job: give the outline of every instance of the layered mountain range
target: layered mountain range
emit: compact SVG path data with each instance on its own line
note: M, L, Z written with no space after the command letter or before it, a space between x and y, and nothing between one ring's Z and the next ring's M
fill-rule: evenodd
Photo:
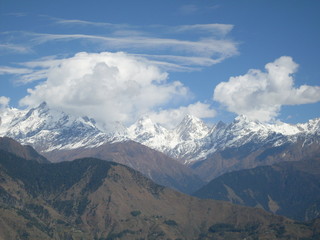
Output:
M50 160L55 162L63 160L60 154L56 155L56 151L70 152L73 156L75 150L91 149L91 153L97 148L107 144L122 143L133 141L165 154L171 159L186 165L194 170L203 180L208 181L227 172L264 165L270 165L281 161L298 160L315 156L320 153L319 143L320 139L320 119L314 119L302 124L292 125L280 122L272 124L268 124L250 120L245 116L239 116L231 123L227 124L220 122L211 126L207 125L199 119L188 114L175 129L167 129L160 125L152 122L151 118L143 117L129 127L125 127L117 122L113 127L107 131L97 125L94 120L87 117L74 117L58 110L50 109L46 102L35 108L27 110L7 109L1 113L0 136L8 136L22 143L31 145ZM132 161L130 166L138 170L135 165ZM71 158L65 154L65 158Z
M320 119L315 119L303 124L291 125L283 123L267 124L249 120L246 116L239 116L230 124L220 123L210 126L192 116L186 116L175 129L166 129L145 116L127 128L118 123L108 132L89 117L75 117L53 109L44 103L35 108L27 110L9 109L1 110L0 121L0 239L274 239L320 239L319 194ZM202 198L211 198L224 201L202 200L179 192L192 193L196 191L195 195ZM301 221L306 220L310 222L299 223L284 217L274 215L274 213ZM238 204L255 207L251 208L232 204ZM16 140L26 145L21 146Z
M232 123L228 124L220 122L212 126L208 126L201 120L188 114L179 125L173 129L167 129L158 124L153 123L151 119L147 117L143 117L126 129L121 123L115 123L112 130L106 131L100 128L96 125L95 120L87 117L74 117L61 111L50 109L45 102L35 108L28 110L8 109L1 113L0 136L7 136L15 138L24 143L33 145L34 147L42 152L47 152L58 149L73 149L81 147L95 147L107 142L117 142L129 140L129 139L143 144L187 163L198 161L215 152L223 150L227 148L239 147L249 143L253 143L259 145L271 144L276 147L280 146L288 142L296 142L298 138L305 137L311 138L320 135L320 119L311 120L303 124L292 125L280 122L273 124L266 124L256 121L251 121L245 116L238 116Z
M28 160L20 157L21 151L26 146L19 146L16 153L0 149L0 239L57 239L62 240L75 239L149 239L203 239L246 239L250 240L259 239L319 239L319 219L308 223L301 223L254 208L250 208L231 204L226 202L211 200L203 200L180 193L156 184L138 172L124 165L92 158L86 158L56 163L39 163L37 156ZM12 150L20 144L4 139L6 145Z

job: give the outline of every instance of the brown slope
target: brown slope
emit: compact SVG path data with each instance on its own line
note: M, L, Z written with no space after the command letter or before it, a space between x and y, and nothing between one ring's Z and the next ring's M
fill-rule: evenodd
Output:
M70 150L58 150L46 153L43 153L47 158L53 162L57 162L86 157L92 157L115 162L123 164L132 168L140 172L157 183L180 191L186 193L191 193L198 189L205 184L192 170L175 160L162 153L159 152L134 141L127 141L112 144L108 143L95 148L85 148Z
M258 150L252 151L253 147L249 144L236 148L226 148L225 150L214 153L203 160L190 165L201 178L206 181L209 181L220 176L225 173L245 169L253 168L258 166L271 165L281 162L290 161L298 161L316 157L320 155L320 142L318 136L307 140L303 138L298 139L294 144L289 142L283 145L277 147L271 146L261 146Z
M248 206L258 206L268 211L294 219L301 221L304 220L311 220L320 216L320 158L300 161L284 162L270 166L263 166L251 169L235 171L223 175L211 181L205 186L196 192L194 195L203 198L210 198L218 200L230 201L230 202Z
M46 158L41 155L35 150L30 146L28 145L23 146L18 142L11 138L7 137L0 137L0 149L14 154L18 156L28 160L32 160L36 161L40 163L49 163L49 162Z
M237 206L224 202L209 200L201 200L157 185L139 173L125 166L95 159L82 159L63 163L42 165L25 161L11 154L1 152L0 157L1 194L0 203L0 236L4 239L127 239L229 239L294 239L305 238L314 236L312 227L295 223L288 219L270 214L258 209ZM24 168L15 168L16 164Z

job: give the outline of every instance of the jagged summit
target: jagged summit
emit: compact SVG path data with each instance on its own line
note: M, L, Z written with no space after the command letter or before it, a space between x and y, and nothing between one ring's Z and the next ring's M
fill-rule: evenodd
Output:
M132 124L128 129L128 138L133 140L137 142L143 143L143 144L153 148L156 148L166 143L167 142L166 138L168 134L168 130L158 124L153 122L148 116L143 116L143 117L139 119L136 123Z
M204 137L209 133L210 129L203 121L196 117L191 115L186 115L184 119L182 121L177 127L175 131L179 135L181 140L185 141L203 138Z
M201 120L191 115L187 115L175 129L167 129L160 125L152 121L150 117L144 116L129 127L125 127L120 123L116 123L108 130L98 127L94 119L87 117L74 117L56 109L52 109L44 102L37 107L25 110L20 110L13 108L9 108L1 111L1 115L0 136L6 136L11 137L24 144L30 144L39 151L51 151L57 149L65 149L88 148L96 147L108 142L117 142L131 140L135 141L173 157L179 159L183 162L193 162L204 158L208 155L227 148L244 146L246 144L250 144L258 148L265 144L273 146L280 146L288 142L295 142L299 138L310 138L319 137L320 133L320 118L311 120L306 123L294 125L278 122L271 124L262 123L258 121L254 121L243 115L236 117L232 123L228 124L220 122L212 126L208 126Z
M315 118L317 119L312 119L307 122L308 123L302 124L297 124L297 128L302 132L308 132L312 134L320 134L320 118Z
M233 122L250 122L254 120L249 120L251 119L247 116L242 114L237 116L236 116ZM257 119L256 122L258 122Z
M182 147L180 145L193 144L192 142L205 136L210 132L210 128L204 124L201 120L195 117L190 115L186 115L182 121L176 128L172 129L167 129L158 124L152 122L151 118L144 117L128 128L129 130L129 138L133 140L165 153L173 157L181 157L182 155L176 151L173 150L173 149ZM188 150L186 149L181 151Z
M44 108L48 109L48 106L46 101L44 101L37 107L39 108L46 109Z
M63 112L54 109L50 109L48 105L44 102L37 107L27 110L7 109L7 111L3 113L4 124L0 127L0 135L11 137L24 144L30 144L38 150L41 151L50 151L56 149L66 149L87 146L95 146L103 144L107 137L105 133L101 132L95 125L95 122L91 119L87 117L74 117Z
M155 134L162 134L167 131L166 130L166 129L158 124L153 122L149 116L146 115L141 118L135 123L128 128L132 136L138 136L143 134L146 133L154 135Z

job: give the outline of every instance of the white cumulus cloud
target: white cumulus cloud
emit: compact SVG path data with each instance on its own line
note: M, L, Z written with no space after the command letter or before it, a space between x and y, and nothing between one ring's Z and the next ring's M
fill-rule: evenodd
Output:
M119 121L125 124L130 124L142 115L147 113L172 101L187 99L189 98L189 91L180 81L168 82L168 74L164 72L147 60L141 57L136 57L122 52L114 53L107 52L97 53L89 53L83 52L69 58L61 59L59 63L48 60L49 65L42 62L40 67L46 66L46 80L38 83L36 87L32 89L28 89L28 95L19 101L21 105L32 106L37 105L43 101L46 101L50 107L63 110L74 115L83 116L89 116L106 125L115 121ZM40 66L32 66L36 68Z
M250 118L262 121L269 121L273 119L278 115L282 105L294 105L310 103L314 103L320 101L320 86L315 86L303 85L297 88L294 85L294 81L293 74L298 70L298 64L295 63L291 57L283 56L272 62L265 65L266 72L255 69L249 70L247 74L230 78L228 82L222 82L215 87L213 99L227 107L228 111L240 114L246 115Z

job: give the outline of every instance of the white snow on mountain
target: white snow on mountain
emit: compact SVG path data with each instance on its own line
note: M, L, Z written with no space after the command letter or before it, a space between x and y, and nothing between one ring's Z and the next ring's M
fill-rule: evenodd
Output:
M39 151L48 152L57 149L65 149L88 148L96 147L108 142L115 142L131 140L138 142L156 150L160 151L185 163L193 162L204 158L210 154L228 148L236 148L247 144L251 144L253 149L266 145L279 146L288 142L294 142L300 137L320 137L320 118L311 120L306 123L294 125L279 122L272 124L267 124L256 121L249 120L246 116L238 116L232 123L228 124L220 122L212 126L208 126L201 120L193 116L187 115L179 125L173 129L167 129L154 122L146 115L127 128L120 123L114 123L112 130L107 131L96 126L95 120L85 117L73 117L61 111L50 109L45 102L39 106L28 110L21 110L10 108L0 111L0 136L6 136L14 138L24 144L30 144Z
M186 116L180 124L174 130L168 130L152 123L150 119L139 120L138 122L130 127L132 134L128 137L133 140L165 153L172 157L179 159L185 163L196 161L204 158L209 154L229 148L237 148L246 144L252 144L253 148L257 149L262 146L267 144L275 146L279 146L285 143L296 141L299 136L312 136L316 134L320 137L320 119L315 119L303 124L292 125L280 122L272 124L267 124L256 121L249 120L246 116L238 116L231 124L225 124L221 122L211 127L206 126L201 120L191 116ZM162 129L156 131L155 129Z
M12 108L7 109L1 113L0 136L6 136L14 138L23 144L28 144L33 146L39 151L51 151L57 149L73 149L83 147L95 147L100 145L107 141L117 141L119 137L116 133L111 133L107 134L96 127L94 120L87 117L80 118L71 116L61 111L50 109L45 102L37 107L29 110L20 110Z
M133 140L141 143L154 149L158 150L167 154L175 158L183 158L185 152L187 152L191 149L196 147L195 145L195 141L203 138L210 132L210 128L204 124L201 120L193 116L187 115L183 120L176 128L172 130L166 129L158 124L152 122L151 118L144 117L129 127L129 133L128 137Z

